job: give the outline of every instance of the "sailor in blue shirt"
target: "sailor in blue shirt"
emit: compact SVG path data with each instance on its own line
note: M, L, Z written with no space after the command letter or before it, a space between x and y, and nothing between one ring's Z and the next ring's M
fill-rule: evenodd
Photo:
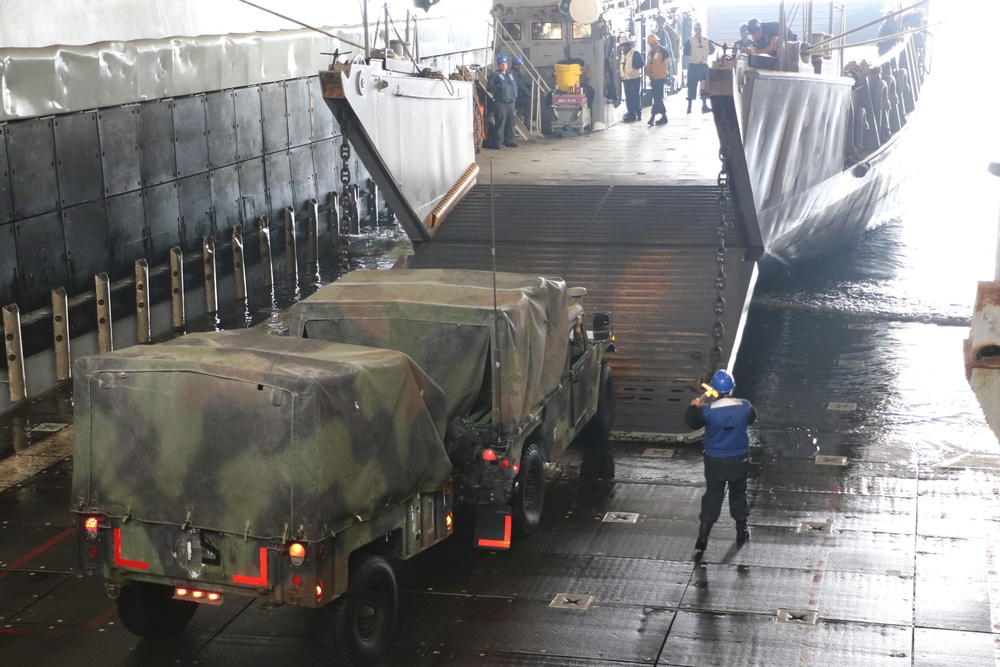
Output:
M489 138L483 147L498 149L502 146L509 147L518 147L514 139L515 104L518 94L518 81L508 70L508 58L504 53L497 56L497 68L490 76L488 80L487 89L493 97L493 111L495 118L495 135Z
M706 489L701 501L700 528L695 547L697 551L705 551L711 527L719 518L726 490L728 484L730 513L737 525L737 543L740 547L751 537L748 526L749 508L746 493L749 464L748 460L749 442L748 426L754 423L758 414L749 401L730 396L735 384L733 376L724 370L719 370L712 377L710 383L718 398L707 402L707 395L700 396L691 402L684 416L685 422L692 429L705 428L704 443L704 462Z

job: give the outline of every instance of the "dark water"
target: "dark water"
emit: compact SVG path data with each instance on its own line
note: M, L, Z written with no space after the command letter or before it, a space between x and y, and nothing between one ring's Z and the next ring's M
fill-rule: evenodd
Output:
M945 464L1000 452L999 447L965 378L962 351L974 305L977 281L994 279L1000 197L1000 179L986 173L990 161L1000 161L1000 125L996 113L1000 99L995 80L985 81L986 45L967 36L968 16L950 4L933 7L942 23L934 26L933 73L909 140L918 142L924 157L909 167L899 218L866 236L851 248L801 266L793 273L762 279L755 294L736 368L737 392L753 400L762 413L761 428L783 430L782 446L807 456L814 452L863 457L875 451L892 452L897 462ZM976 21L998 19L1000 7L977 2Z

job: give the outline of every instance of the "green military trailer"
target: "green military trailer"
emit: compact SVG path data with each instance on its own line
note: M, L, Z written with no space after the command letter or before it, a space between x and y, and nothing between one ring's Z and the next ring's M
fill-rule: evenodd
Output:
M77 556L84 572L104 576L125 628L144 638L163 639L182 631L200 604L221 604L229 596L250 596L266 607L287 603L319 609L328 616L321 625L339 663L366 664L384 655L395 624L397 589L388 558L408 558L452 534L452 466L443 443L448 408L442 391L411 359L396 351L242 331L194 334L153 346L140 346L79 359L73 368L76 417L72 506L78 529Z
M584 325L583 288L567 289L565 281L531 275L450 269L400 269L388 271L354 271L289 308L290 335L395 350L408 354L442 389L446 398L448 423L444 444L455 467L455 503L474 509L474 544L484 548L509 548L512 534L528 535L539 525L544 494L543 462L556 460L578 434L605 443L613 422L613 376L604 354L614 350L610 314L597 312Z

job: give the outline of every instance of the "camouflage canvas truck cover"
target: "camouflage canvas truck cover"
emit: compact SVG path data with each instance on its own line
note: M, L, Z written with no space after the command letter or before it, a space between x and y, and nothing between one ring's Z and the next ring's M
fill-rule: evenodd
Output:
M394 351L240 331L186 335L170 342L82 358L75 363L76 434L72 498L80 535L78 556L85 570L105 576L127 628L145 637L159 638L179 632L198 605L187 600L218 602L228 594L256 596L265 604L289 603L320 608L347 591L338 608L343 617L356 583L355 568L372 564L351 561L349 590L348 559L356 552L408 557L450 534L450 461L442 442L446 421L445 399L439 388L411 359ZM386 570L376 562L374 588L389 596ZM391 580L391 610L394 618L395 582Z
M507 548L513 531L529 534L539 522L544 488L542 462L556 459L588 422L601 413L595 424L606 439L613 413L611 405L611 372L602 355L611 348L610 317L604 312L605 329L595 338L592 332L572 351L570 342L583 309L579 298L570 298L563 280L521 274L447 269L403 269L351 272L290 308L290 334L297 336L398 350L412 358L445 392L449 423L444 443L456 468L456 499L476 508L475 539L480 546Z

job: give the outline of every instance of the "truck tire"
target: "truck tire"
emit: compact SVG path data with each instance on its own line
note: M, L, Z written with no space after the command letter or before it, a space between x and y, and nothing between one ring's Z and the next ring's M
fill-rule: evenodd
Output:
M588 446L607 447L615 416L613 371L611 365L606 363L601 366L601 371L597 410L581 432L582 439Z
M527 444L522 454L520 470L514 482L514 492L512 502L512 517L514 533L520 537L526 537L536 530L540 522L544 497L544 468L542 458L536 446L532 444Z
M173 587L143 582L129 582L121 589L116 601L118 613L123 626L133 634L148 640L160 640L172 637L181 632L192 618L198 607L196 602L173 599Z
M332 605L332 627L326 630L327 646L333 650L334 664L349 667L372 664L382 659L389 648L395 625L398 603L397 585L393 570L387 561L379 555L372 554L366 557L353 567L350 575L348 591Z

